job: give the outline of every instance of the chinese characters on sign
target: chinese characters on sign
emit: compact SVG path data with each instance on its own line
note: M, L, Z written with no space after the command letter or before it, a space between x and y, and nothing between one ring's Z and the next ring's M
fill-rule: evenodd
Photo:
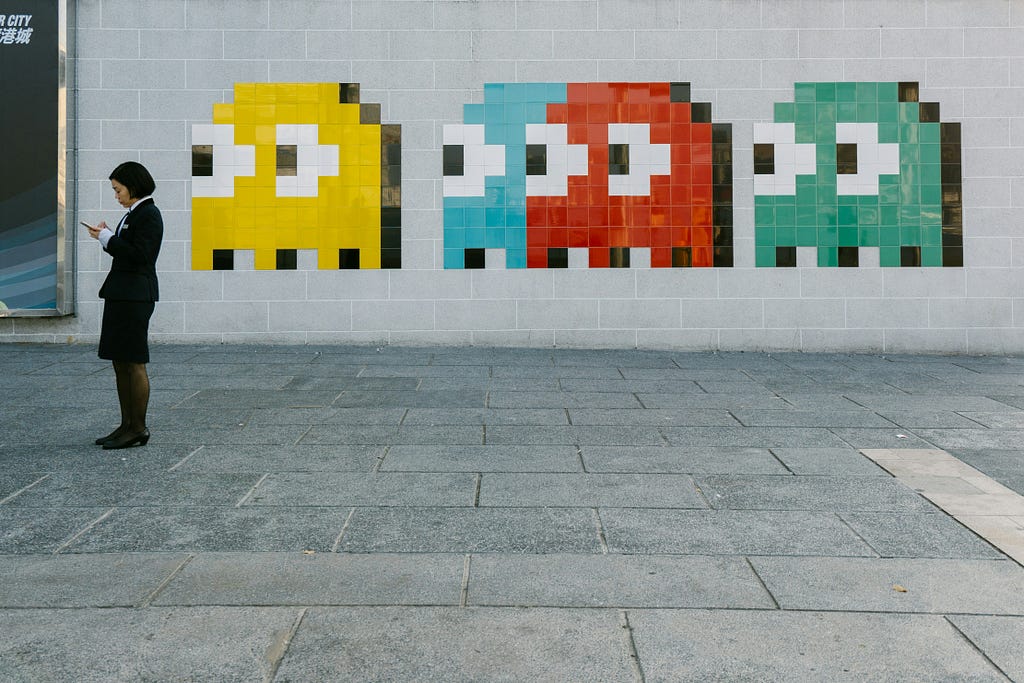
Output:
M28 45L31 40L33 29L30 25L33 16L29 14L0 14L0 45Z

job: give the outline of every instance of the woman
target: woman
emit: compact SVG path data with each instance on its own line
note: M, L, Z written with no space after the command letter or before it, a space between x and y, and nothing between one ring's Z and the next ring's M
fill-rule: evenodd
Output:
M158 282L155 265L160 250L163 232L162 217L151 196L155 188L155 182L146 168L137 162L128 161L117 166L109 176L117 201L128 210L115 229L110 229L104 222L88 227L90 236L98 240L105 251L113 257L111 268L99 292L104 304L98 355L101 359L111 360L114 368L121 415L121 424L108 435L96 439L95 443L108 450L146 445L150 437L146 422L150 388L146 365L149 361L148 336L149 321L158 298Z

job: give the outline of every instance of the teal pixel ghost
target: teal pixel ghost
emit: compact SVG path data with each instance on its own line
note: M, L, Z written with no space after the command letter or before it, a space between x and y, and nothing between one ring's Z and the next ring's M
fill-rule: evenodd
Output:
M960 123L940 123L938 103L919 102L916 82L796 83L794 102L776 102L773 122L754 124L755 263L762 267L797 266L797 247L813 248L818 267L892 266L963 266L961 155Z

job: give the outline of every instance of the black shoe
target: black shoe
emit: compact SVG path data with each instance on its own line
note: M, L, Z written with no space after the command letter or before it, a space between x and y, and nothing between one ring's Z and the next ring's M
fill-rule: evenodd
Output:
M114 430L110 433L104 436L95 439L95 445L102 445L106 442L110 440L120 436L127 430L120 426Z
M148 441L150 437L150 433L148 429L144 429L143 431L135 434L126 433L118 437L113 438L103 443L103 449L119 449L145 445Z

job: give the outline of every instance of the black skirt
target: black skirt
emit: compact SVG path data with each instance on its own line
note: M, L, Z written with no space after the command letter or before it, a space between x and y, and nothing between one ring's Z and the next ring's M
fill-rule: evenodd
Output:
M104 300L101 333L98 352L99 359L140 363L148 363L150 359L148 345L148 332L149 322L156 304L151 301Z

